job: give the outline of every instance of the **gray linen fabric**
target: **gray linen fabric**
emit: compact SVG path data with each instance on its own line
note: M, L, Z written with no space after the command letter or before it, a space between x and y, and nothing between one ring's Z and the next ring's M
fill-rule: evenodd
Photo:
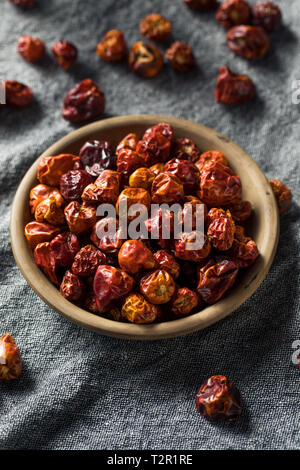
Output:
M299 370L292 362L292 342L299 339L299 266L297 262L299 234L299 197L300 105L292 104L292 82L300 78L299 45L300 15L299 0L277 0L284 12L284 28L272 35L272 46L267 56L259 62L249 62L237 57L226 47L224 29L215 22L213 14L197 14L186 8L180 0L113 0L37 0L34 10L22 11L5 0L0 0L1 79L16 79L31 85L35 92L36 102L23 112L2 108L0 114L1 201L0 234L1 263L0 278L1 333L11 332L21 350L25 370L18 381L0 384L0 449L291 449L300 448ZM252 298L229 318L201 332L175 339L153 342L130 342L97 335L73 325L46 306L29 287L16 266L11 251L8 231L10 206L19 181L33 161L52 143L74 128L60 117L62 98L73 84L86 77L96 79L108 98L104 117L140 113L156 113L180 116L211 126L233 139L250 153L269 177L278 177L290 186L294 195L293 207L289 213L281 217L281 233L277 256L267 278ZM144 15L154 11L164 13L173 21L173 38L187 40L194 49L198 64L197 70L185 77L176 74L166 66L159 76L151 80L144 80L129 73L126 64L114 65L105 64L95 55L95 45L107 29L116 28L123 30L129 44L139 39L138 22ZM228 425L211 425L195 411L194 398L197 387L209 376L218 373L227 375L238 385L244 398L245 412L240 422ZM39 65L26 64L16 53L16 44L20 34L31 34L44 40L48 47L61 38L72 41L78 45L80 52L78 64L69 72L63 72L49 56ZM213 97L218 67L226 64L236 71L249 73L258 86L258 99L246 105L230 108L217 105Z

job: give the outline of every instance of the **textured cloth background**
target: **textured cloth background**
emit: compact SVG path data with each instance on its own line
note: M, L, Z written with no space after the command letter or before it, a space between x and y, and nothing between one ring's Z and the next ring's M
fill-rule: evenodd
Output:
M234 55L226 46L224 29L216 23L213 14L197 14L186 8L180 0L127 1L95 0L37 0L34 10L23 11L4 0L0 4L0 79L17 79L33 87L36 99L34 104L22 112L2 107L0 114L0 192L1 196L0 239L0 280L1 333L11 332L21 350L25 370L18 381L0 384L0 448L11 449L278 449L300 449L300 415L299 370L292 362L292 342L299 339L299 265L297 261L299 246L299 197L300 105L292 104L292 82L300 78L299 44L300 30L299 0L277 0L284 12L284 28L272 35L272 46L264 60L250 63ZM267 278L252 298L229 318L201 332L180 338L154 342L130 342L97 335L73 325L46 306L29 287L16 266L11 251L9 237L9 211L17 185L32 162L51 144L74 128L60 117L62 99L73 84L86 77L95 78L107 96L107 107L104 117L140 113L160 113L188 118L212 127L233 139L250 153L269 177L278 177L290 186L294 195L293 207L289 213L281 217L281 233L277 256ZM178 76L167 65L158 77L146 81L130 74L126 64L108 65L95 55L95 44L109 28L123 29L129 45L140 38L138 23L144 15L154 11L161 12L172 20L174 38L186 40L193 46L199 68L187 76ZM219 373L229 376L240 388L245 404L245 413L238 423L227 425L211 425L195 411L194 398L197 387L208 377ZM31 34L44 40L48 47L61 38L73 41L79 48L79 62L70 72L63 72L49 55L40 65L29 65L16 54L17 39L23 34ZM235 71L249 73L257 84L259 97L254 101L239 107L223 107L214 102L213 94L219 66L227 64Z

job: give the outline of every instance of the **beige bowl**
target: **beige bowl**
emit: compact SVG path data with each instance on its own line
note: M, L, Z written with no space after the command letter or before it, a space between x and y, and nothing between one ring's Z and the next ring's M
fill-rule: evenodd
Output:
M161 122L168 122L173 126L176 137L190 137L203 152L209 150L219 150L225 154L232 168L241 178L243 189L243 198L250 201L253 205L255 213L246 231L255 239L261 255L256 263L239 276L238 281L222 300L189 317L152 325L136 325L109 320L85 311L66 300L39 269L34 262L33 256L24 236L24 227L31 219L28 203L30 189L37 183L36 176L39 158L29 169L18 188L12 205L10 230L12 248L17 265L25 278L34 291L51 307L68 319L79 325L102 334L123 338L151 340L178 336L190 333L204 328L226 317L250 297L260 285L270 269L277 247L279 231L278 213L275 199L268 181L258 166L246 152L227 138L215 131L197 123L174 117L155 115L133 115L107 119L83 127L71 133L54 144L43 153L41 157L63 153L78 154L80 148L85 141L93 139L105 139L116 145L128 132L135 132L140 136L146 128Z

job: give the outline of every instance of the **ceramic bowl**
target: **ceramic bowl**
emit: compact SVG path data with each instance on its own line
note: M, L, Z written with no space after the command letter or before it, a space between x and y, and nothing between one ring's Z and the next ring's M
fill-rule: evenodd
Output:
M173 117L157 115L133 115L107 119L90 124L72 132L55 143L42 154L29 169L20 183L12 205L10 230L12 248L17 265L25 278L34 291L51 307L69 320L85 328L110 336L132 339L151 340L184 335L205 328L231 314L253 294L265 278L271 266L277 247L279 231L278 212L275 199L267 179L255 161L239 146L218 132L195 122ZM253 266L242 273L233 287L220 301L191 316L153 325L138 325L113 321L90 313L63 298L56 287L52 285L35 264L31 250L28 246L24 234L24 227L31 219L28 203L30 189L38 183L36 177L38 162L41 157L65 153L78 154L80 148L86 140L105 139L116 145L128 132L134 132L140 135L148 128L160 122L168 122L173 126L176 138L189 137L198 145L201 151L218 150L224 153L233 169L241 178L243 189L243 199L251 201L254 208L254 214L247 226L247 232L256 242L260 252L260 257Z

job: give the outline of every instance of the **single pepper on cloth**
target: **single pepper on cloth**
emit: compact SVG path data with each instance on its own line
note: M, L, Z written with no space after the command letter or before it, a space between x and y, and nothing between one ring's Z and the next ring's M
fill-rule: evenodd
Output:
M92 80L88 78L73 86L70 91L66 95L63 104L62 113L62 117L72 123L78 123L90 120L99 116L104 112L105 106L105 95L98 85Z
M278 205L280 215L281 214L282 214L288 210L291 206L292 200L292 194L289 188L280 181L274 179L270 179L269 181L271 185L273 191Z
M176 41L169 47L165 53L165 57L169 62L174 70L181 73L186 73L190 71L194 67L195 63L195 58L191 48L188 43L181 41Z
M120 30L111 30L106 33L102 40L98 43L97 48L97 53L104 61L109 62L116 62L120 61L125 57L126 53L126 48L127 50L125 39L123 34Z
M254 4L251 8L251 21L253 25L262 27L269 33L273 32L281 26L282 20L282 14L280 8L274 3L270 1L262 1Z
M18 52L22 58L30 62L34 62L38 61L44 57L45 51L45 47L44 42L39 39L28 35L24 35L19 38L18 45Z
M70 42L66 41L58 41L58 42L54 44L51 48L54 57L59 65L65 70L69 70L73 65L76 61L78 53L76 46Z
M196 398L196 409L206 418L213 421L233 421L239 418L242 412L242 402L240 393L232 381L221 375L215 375L206 380L197 391Z
M264 29L259 26L240 25L230 28L227 34L227 44L230 49L238 55L243 57L247 59L259 59L263 57L269 49L270 45L270 41L268 36Z
M159 73L163 66L163 57L160 51L154 45L147 43L143 41L138 41L132 45L129 51L129 58L128 58L130 70L135 73L141 76L146 78L150 78L155 76Z
M17 346L14 341L13 337L7 333L0 337L0 380L9 381L18 378L21 373L22 369L22 364L20 355L19 350Z
M219 23L226 28L228 28L239 25L244 24L249 24L250 16L250 7L248 3L244 0L226 0L221 3L218 9L216 14L216 18Z
M5 84L6 104L14 108L18 108L20 109L24 108L28 106L32 103L33 99L33 93L32 89L28 86L24 84L14 80L5 80Z
M153 13L146 16L140 23L139 28L142 35L153 41L162 42L169 38L171 34L172 30L172 26L170 21L163 16L157 13Z
M252 80L246 75L242 75L234 73L227 67L224 66L220 68L219 73L217 80L217 84L215 94L215 100L220 103L225 104L231 105L240 104L248 101L254 98L256 94L256 87Z

